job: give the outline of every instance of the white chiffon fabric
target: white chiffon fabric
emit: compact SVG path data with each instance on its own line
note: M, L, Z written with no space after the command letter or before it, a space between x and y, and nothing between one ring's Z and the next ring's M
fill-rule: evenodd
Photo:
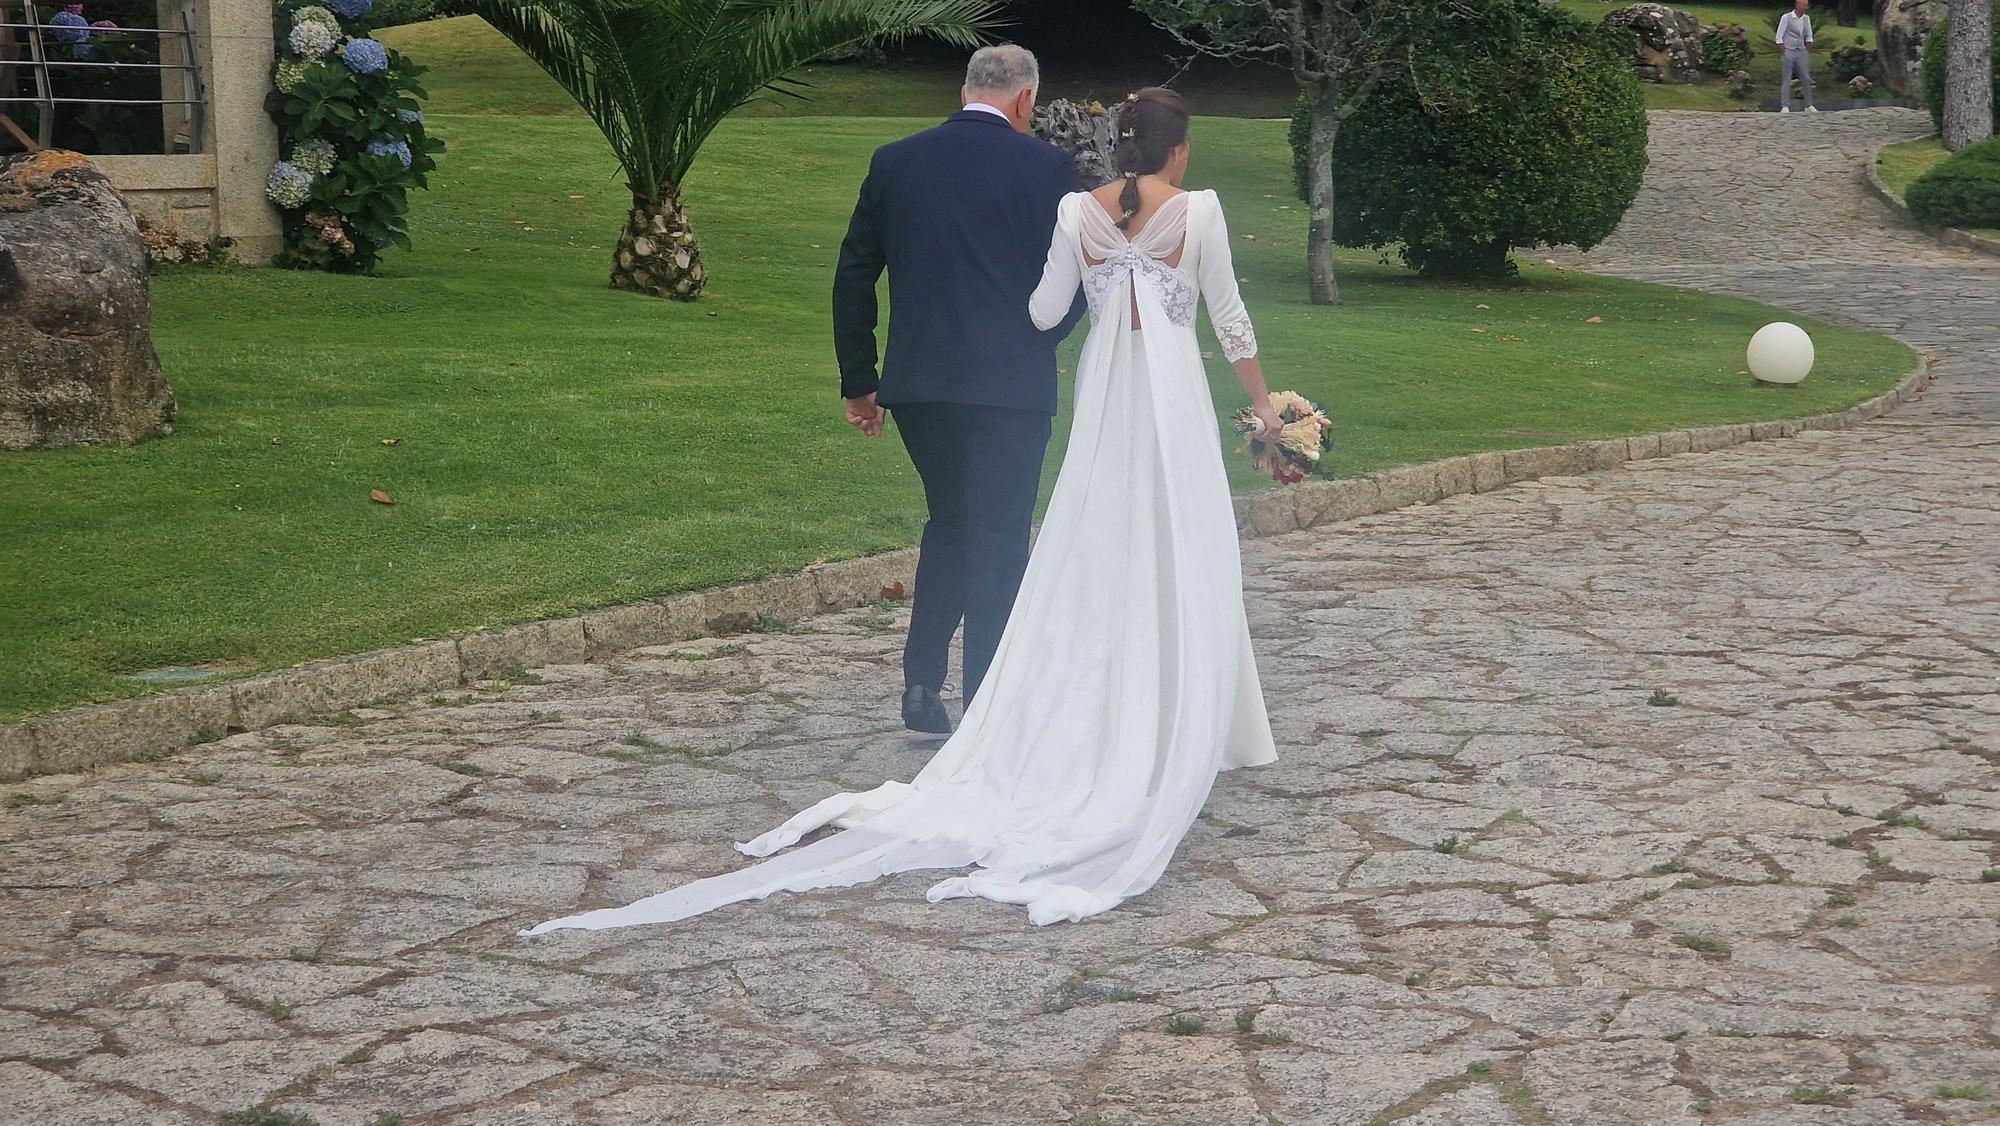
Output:
M844 830L764 863L692 883L631 904L546 922L525 935L566 928L601 929L677 920L777 892L855 885L889 874L922 869L974 869L931 887L930 901L971 896L1025 906L1035 925L1094 916L1153 886L1205 802L1219 770L1276 761L1243 607L1239 548L1216 419L1194 327L1194 295L1202 295L1231 360L1256 352L1234 277L1226 226L1213 192L1177 196L1128 241L1087 193L1066 198L1032 315L1045 330L1060 322L1081 283L1093 314L1077 377L1075 419L1063 465L1010 621L983 685L958 730L913 781L829 797L738 849L752 857L770 856L829 824Z

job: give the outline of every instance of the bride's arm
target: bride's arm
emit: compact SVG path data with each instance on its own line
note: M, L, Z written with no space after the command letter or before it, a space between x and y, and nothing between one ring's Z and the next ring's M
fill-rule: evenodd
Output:
M1029 312L1037 328L1045 332L1058 328L1070 315L1081 281L1082 262L1079 240L1070 218L1073 214L1075 196L1064 198L1060 205L1042 280L1030 298Z
M1214 330L1256 413L1267 427L1283 428L1271 406L1253 325L1243 302L1233 266L1233 258L1226 222L1218 203L1209 221L1203 224L1197 264L1197 279Z

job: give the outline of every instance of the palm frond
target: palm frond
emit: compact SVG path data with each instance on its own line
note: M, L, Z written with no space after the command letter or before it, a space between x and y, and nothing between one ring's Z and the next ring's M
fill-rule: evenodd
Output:
M534 0L477 0L477 11L569 92L607 137L637 196L652 198L684 178L703 142L730 112L765 88L794 94L786 74L838 48L860 42L926 36L966 49L977 45L1001 25L997 0Z

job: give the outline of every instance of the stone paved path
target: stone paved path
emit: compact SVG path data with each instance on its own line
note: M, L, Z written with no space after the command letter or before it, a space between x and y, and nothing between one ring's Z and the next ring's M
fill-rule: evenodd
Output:
M853 611L793 632L692 643L223 741L171 760L0 788L0 1122L214 1123L216 1113L269 1104L325 1124L444 1123L1244 1124L1799 1126L1994 1121L2000 1108L2000 752L2000 428L1976 422L1984 398L1948 384L1894 422L1508 489L1250 545L1252 613L1284 763L1227 777L1165 882L1151 895L1088 924L1028 929L1015 909L967 901L927 907L918 876L850 892L784 898L669 927L517 940L523 923L635 897L739 862L727 846L827 792L914 772L930 750L901 736L878 687L894 683L900 611ZM1942 294L1992 277L1954 255L1885 236L1846 270L1874 287L1863 315L1953 349ZM1600 255L1608 266L1652 276L1644 216ZM1989 332L1943 358L1966 388L1993 377ZM1901 119L1826 118L1830 135L1907 130ZM1697 156L1769 125L1732 114ZM1775 298L1754 264L1730 270L1731 287ZM1726 182L1691 176L1724 217ZM1697 124L1666 117L1668 142Z

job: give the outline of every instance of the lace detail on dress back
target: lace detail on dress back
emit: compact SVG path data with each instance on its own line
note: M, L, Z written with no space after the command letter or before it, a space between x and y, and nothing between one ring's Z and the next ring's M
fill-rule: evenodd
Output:
M1198 295L1196 288L1176 265L1168 265L1185 251L1189 195L1183 193L1165 202L1136 235L1127 237L1094 199L1081 200L1080 238L1085 260L1083 283L1092 319L1101 324L1110 314L1106 304L1125 276L1154 286L1170 322L1179 327L1193 326Z

